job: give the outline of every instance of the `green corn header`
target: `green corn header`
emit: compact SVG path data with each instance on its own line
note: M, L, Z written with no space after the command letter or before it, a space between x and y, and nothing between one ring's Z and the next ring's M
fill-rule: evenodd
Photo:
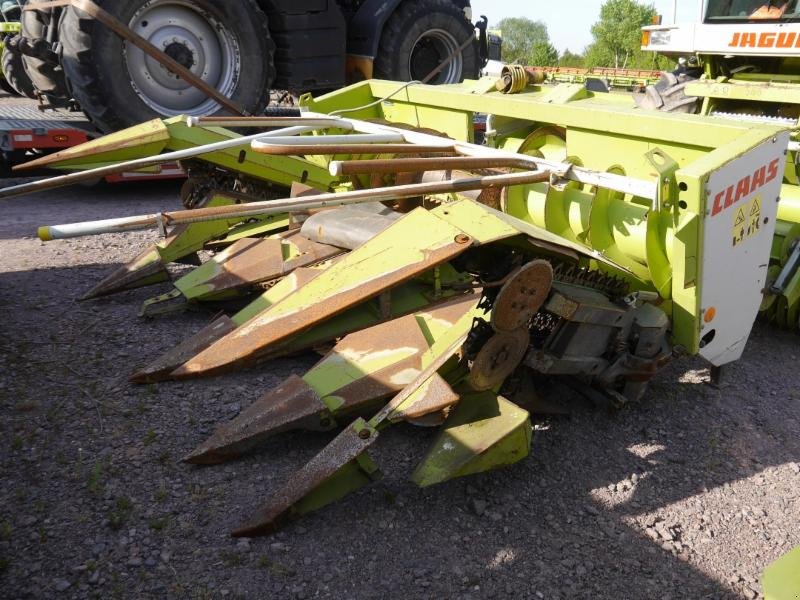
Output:
M209 464L235 459L276 433L291 430L335 430L330 443L234 531L238 535L266 534L287 519L315 510L379 478L381 468L368 453L386 428L401 421L441 430L411 479L420 487L511 464L528 455L531 438L530 412L543 411L533 388L540 377L564 380L590 398L620 404L642 397L648 382L666 362L682 355L699 355L718 368L739 359L758 313L775 300L772 258L779 255L800 221L800 201L784 177L790 133L781 126L639 110L626 95L594 94L578 84L544 86L489 78L451 86L430 86L370 80L318 98L302 97L302 117L283 119L175 119L151 122L35 162L79 172L0 191L0 197L53 187L116 169L145 168L162 160L180 159L190 175L182 197L187 210L40 228L43 240L157 226L166 236L91 289L88 298L168 280L167 265L205 248L218 251L211 260L173 282L173 290L147 301L142 312L152 315L194 304L236 306L132 374L137 383L225 374L241 368L264 368L272 358L323 347L327 350L311 370L253 395L252 404L187 455L187 462ZM778 283L786 290L798 285L791 273ZM477 141L475 122L485 118L485 130Z

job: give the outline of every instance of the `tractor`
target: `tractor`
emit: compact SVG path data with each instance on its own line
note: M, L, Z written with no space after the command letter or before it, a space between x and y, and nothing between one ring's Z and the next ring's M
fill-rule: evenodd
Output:
M21 35L14 48L20 53L34 90L45 106L79 106L100 131L108 133L160 116L216 114L225 107L160 62L97 18L100 11L114 20L115 26L145 41L239 106L244 114L261 115L270 101L270 91L277 89L294 93L329 90L372 76L405 81L430 77L430 83L454 83L477 76L487 58L485 28L480 45L471 21L470 0L239 0L224 2L205 0L100 0L93 2L78 0L69 5L30 0L23 10ZM432 74L444 62L444 67Z

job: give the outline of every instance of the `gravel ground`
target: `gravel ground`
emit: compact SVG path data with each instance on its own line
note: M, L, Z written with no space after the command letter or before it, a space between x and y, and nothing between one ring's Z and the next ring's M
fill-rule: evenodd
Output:
M514 467L419 490L406 479L435 433L402 425L381 436L374 455L386 475L382 481L267 538L235 541L226 533L262 503L290 473L321 449L331 436L294 433L273 439L261 452L225 466L192 468L178 461L213 429L291 372L302 373L314 357L275 361L265 368L225 378L139 387L127 383L126 375L203 325L210 315L196 312L143 321L135 316L141 300L169 289L164 285L87 303L73 300L116 265L135 254L154 235L142 233L43 243L32 237L37 225L149 212L176 205L176 184L137 185L53 192L4 202L0 233L0 409L3 415L0 484L0 595L4 598L564 598L754 598L760 595L759 574L768 563L800 542L800 386L797 335L758 325L742 360L731 368L721 388L708 386L708 369L697 359L674 362L655 380L641 403L613 414L576 403L571 416L537 424L531 457Z

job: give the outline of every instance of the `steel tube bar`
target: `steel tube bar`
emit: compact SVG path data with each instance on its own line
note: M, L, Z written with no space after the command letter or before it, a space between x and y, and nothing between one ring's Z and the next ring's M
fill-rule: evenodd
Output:
M263 154L276 155L329 155L348 154L352 155L371 154L406 154L429 153L447 153L451 154L455 152L453 145L447 146L433 145L399 144L357 144L323 145L312 144L306 145L262 145L255 151Z
M330 173L334 176L359 174L382 173L419 172L421 171L458 169L462 170L496 168L513 168L528 169L535 168L536 164L534 159L521 156L517 158L503 157L490 157L452 157L430 158L415 158L362 160L350 161L332 161L329 166Z
M593 170L569 164L537 158L536 163L541 167L546 167L559 177L593 186L597 186L653 201L657 195L657 182L640 180L625 176ZM354 130L365 133L376 133L390 131L402 133L408 142L416 144L429 144L446 140L453 144L456 152L465 156L503 156L519 158L519 154L436 136L424 133L405 130L378 123L342 118L351 124ZM316 113L306 113L310 117L323 117L327 115Z
M267 140L256 139L252 144L252 149L258 151L265 147L280 145L311 145L328 146L346 144L398 143L406 142L403 135L392 132L387 133L339 135L334 135L316 136L313 138L301 137L303 138L284 136L272 136Z
M297 198L254 202L240 205L212 207L135 216L115 219L39 227L38 234L41 240L63 239L80 236L158 228L186 223L191 223L274 214L376 201L387 201L423 195L450 193L480 189L534 183L548 181L551 172L544 170L450 180L439 182L414 184L337 193L325 193Z
M299 117L197 117L189 116L186 121L188 127L209 127L240 128L306 126L314 126L322 128L335 128L340 120L338 117L313 118Z

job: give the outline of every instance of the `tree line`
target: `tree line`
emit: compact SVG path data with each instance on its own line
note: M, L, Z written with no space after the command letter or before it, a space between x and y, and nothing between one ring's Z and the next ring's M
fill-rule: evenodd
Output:
M591 27L593 42L579 53L566 49L560 54L552 44L546 26L543 22L523 17L504 18L496 25L503 33L503 62L539 66L592 67L609 67L635 69L666 69L669 61L653 53L641 51L641 27L652 24L656 11L653 5L640 4L634 0L607 0L601 7L599 20Z

